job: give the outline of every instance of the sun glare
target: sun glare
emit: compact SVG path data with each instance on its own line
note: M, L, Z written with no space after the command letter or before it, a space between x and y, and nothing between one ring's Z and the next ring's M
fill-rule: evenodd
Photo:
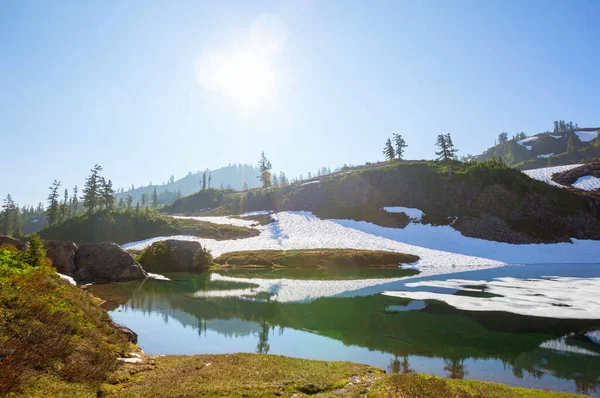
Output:
M272 96L275 84L275 74L272 66L269 60L255 53L249 52L245 52L222 60L222 65L220 65L215 76L217 84L222 87L225 94L230 97L239 102L246 108L254 107L267 100Z

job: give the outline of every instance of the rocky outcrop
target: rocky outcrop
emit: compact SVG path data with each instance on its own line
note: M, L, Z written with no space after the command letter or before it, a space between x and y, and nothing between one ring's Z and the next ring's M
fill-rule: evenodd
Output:
M6 236L1 236L0 234L0 246L5 245L11 245L15 247L20 250L26 247L27 244L19 240Z
M140 259L140 261L144 268L150 272L195 272L199 271L199 265L194 261L194 257L201 247L200 243L195 241L173 240L173 239L153 243L144 253Z
M138 339L138 335L130 329L113 321L110 321L111 325L122 333L126 335L128 339L128 341L134 344L137 344Z
M81 244L78 249L75 256L75 265L77 269L75 275L84 276L86 271L93 275L97 281L121 281L143 279L147 277L147 274L138 262L118 245L112 242L103 242L105 243Z
M68 275L72 275L77 269L75 262L75 255L78 249L77 244L68 241L64 242L51 240L49 241L43 241L46 252L46 256L53 261L53 265L57 270L60 273Z

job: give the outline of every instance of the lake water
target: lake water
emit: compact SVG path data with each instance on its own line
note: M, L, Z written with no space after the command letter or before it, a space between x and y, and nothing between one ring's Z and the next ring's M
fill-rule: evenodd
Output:
M108 301L105 305L114 320L129 327L139 334L139 344L145 352L157 354L183 354L257 352L312 359L353 361L378 366L390 372L416 372L456 378L468 378L500 382L510 385L587 394L594 397L600 395L600 331L600 320L569 320L525 316L502 312L483 312L461 311L440 302L426 302L382 295L383 291L406 290L405 281L450 279L489 280L496 277L539 278L546 275L578 277L600 277L600 264L545 265L512 266L458 274L397 280L408 272L401 270L320 271L316 270L249 270L196 274L167 274L171 281L150 280L139 282L93 286L93 293Z

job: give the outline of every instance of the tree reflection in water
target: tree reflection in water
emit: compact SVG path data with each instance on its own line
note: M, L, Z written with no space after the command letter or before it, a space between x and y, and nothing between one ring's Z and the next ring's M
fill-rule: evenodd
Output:
M270 326L268 322L262 319L261 324L261 330L259 333L259 340L257 345L256 352L262 354L268 354L270 347L269 342L268 344Z
M448 358L443 360L445 364L444 369L447 373L447 377L454 379L463 379L468 372L466 370L464 364L464 358Z
M391 360L388 366L388 370L392 373L413 373L414 371L410 367L407 354L402 357L402 361L398 360L398 356L393 357L395 358Z

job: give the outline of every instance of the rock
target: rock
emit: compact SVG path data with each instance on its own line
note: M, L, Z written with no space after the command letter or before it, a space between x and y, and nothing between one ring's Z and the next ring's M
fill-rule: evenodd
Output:
M138 262L118 245L111 242L100 243L81 244L75 256L75 264L78 269L85 268L94 276L96 280L107 281L121 281L143 279L147 278L147 274Z
M81 282L90 281L93 279L92 275L87 268L79 268L74 272L73 276L76 280Z
M160 242L156 242L149 248L149 252L142 257L141 261L144 268L151 272L195 272L199 271L199 267L193 260L196 253L201 247L200 242L192 241L175 240L171 239ZM166 246L167 253L158 248L162 245Z
M15 247L19 250L21 250L26 247L27 244L19 240L6 236L4 236L0 235L0 246L5 245L11 245Z
M113 321L110 321L111 325L118 330L123 333L128 337L128 341L134 343L132 344L137 344L138 339L138 335L130 329Z
M75 243L68 241L63 242L59 241L49 240L50 241L43 241L47 257L53 261L53 265L57 270L60 273L68 275L72 275L76 271L75 260L75 255L78 249Z

